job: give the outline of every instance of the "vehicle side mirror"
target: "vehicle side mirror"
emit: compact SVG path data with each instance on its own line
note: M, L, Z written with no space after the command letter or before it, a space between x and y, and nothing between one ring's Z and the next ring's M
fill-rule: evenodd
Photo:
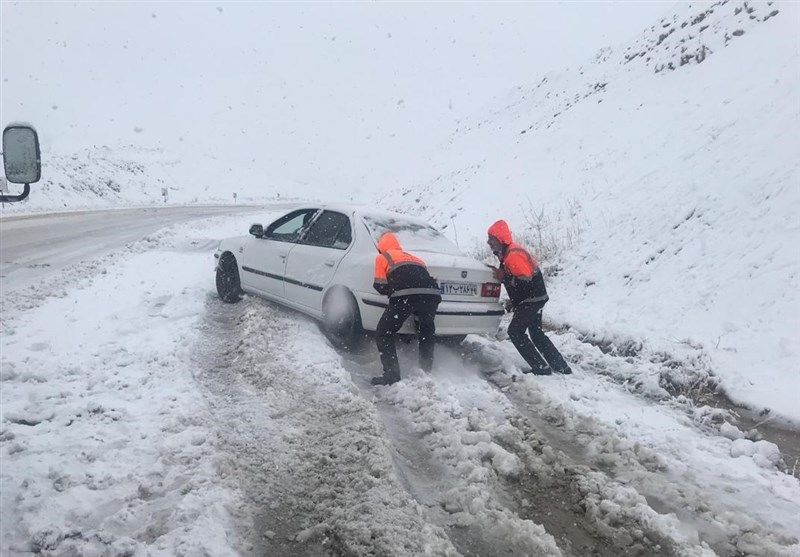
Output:
M0 202L13 202L20 201L26 198L30 191L29 184L39 181L41 174L41 160L38 135L35 129L31 126L23 124L11 124L4 129L2 137L2 147L4 163L4 169L7 181L11 183L24 184L23 193L18 195L0 195Z
M261 238L264 236L264 232L263 225L259 224L252 224L249 230L249 233L257 238Z

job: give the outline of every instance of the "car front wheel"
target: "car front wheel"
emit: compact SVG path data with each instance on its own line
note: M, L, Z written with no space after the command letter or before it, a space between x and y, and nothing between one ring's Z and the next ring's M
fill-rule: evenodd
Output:
M238 302L241 298L241 284L237 264L234 256L226 251L220 258L216 272L216 286L219 297L226 303L233 303Z

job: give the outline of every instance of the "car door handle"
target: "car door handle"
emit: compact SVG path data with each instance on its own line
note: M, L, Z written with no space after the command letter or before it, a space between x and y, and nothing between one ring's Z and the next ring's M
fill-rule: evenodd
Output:
M324 262L325 266L332 267L335 265L335 261L333 260L329 260Z
M285 255L287 254L281 254L279 257L283 260L285 260L287 256Z

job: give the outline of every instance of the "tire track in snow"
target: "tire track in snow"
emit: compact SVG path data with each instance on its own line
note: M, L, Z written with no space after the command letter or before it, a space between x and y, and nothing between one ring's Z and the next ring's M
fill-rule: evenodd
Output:
M656 403L636 392L632 393L606 376L584 375L577 366L578 374L562 379L566 396L560 403L538 386L538 380L551 381L558 378L530 378L518 374L520 381L512 383L510 374L503 371L487 375L488 380L505 394L513 405L551 441L575 461L588 465L594 471L589 476L597 480L604 477L634 489L647 500L647 505L663 514L670 513L680 518L684 541L676 547L701 546L704 542L719 555L782 555L797 543L797 538L786 534L792 531L791 493L799 493L793 478L774 473L772 479L788 489L788 493L773 493L769 490L758 490L764 482L756 473L748 479L756 485L737 487L737 471L729 472L722 468L729 456L715 446L704 447L700 457L710 462L681 461L698 455L667 444L648 446L648 438L637 440L586 413L580 403L595 391L608 390L611 396L598 398L601 402L617 400L621 407L638 407L643 413L642 422L654 420L669 428L691 432L691 444L705 444L701 439L716 433L700 427L684 414L682 407ZM509 369L507 353L497 344L471 337L462 347L464 365L484 370ZM773 505L788 517L783 524L772 524ZM753 503L766 497L773 501ZM666 533L675 528L664 524ZM718 444L725 444L728 440L718 439Z
M214 296L210 296L206 306L206 314L197 356L198 378L207 390L213 413L218 421L220 432L228 458L222 467L238 478L248 506L234 511L239 526L246 541L241 549L248 555L293 555L304 556L344 555L328 551L323 543L313 542L298 544L293 540L298 530L292 507L287 503L292 494L286 485L292 476L287 463L279 456L289 449L280 446L280 431L274 418L280 414L259 395L259 389L246 377L253 372L246 362L239 362L238 348L242 346L247 325L249 304L224 305Z
M379 420L366 446L385 449L390 471L383 470L382 483L395 481L393 498L414 497L423 527L446 534L455 547L442 544L436 554L492 555L548 553L525 546L529 539L548 540L544 530L523 531L540 523L557 539L562 555L714 555L710 548L692 537L699 530L699 537L709 542L719 555L780 555L787 542L752 524L744 525L739 540L731 537L726 509L708 508L701 485L670 485L657 451L630 441L596 420L555 402L538 390L504 382L509 377L501 372L489 382L478 378L485 390L454 391L452 385L442 384L438 364L431 379L418 371L404 374L404 381L394 387L373 389L366 381L381 370L374 349L361 360L345 356L346 372L313 323L259 300L246 300L234 344L241 344L226 357L237 359L236 367L259 398L277 386L298 392L287 396L286 416L272 407L270 419L285 425L307 419L303 433L319 436L312 445L324 444L327 451L347 437L323 440L330 417L312 417L303 405L325 405L314 391L331 386L318 378L305 385L306 370L298 374L294 367L334 374L342 395L346 387L360 391L357 397L369 407L357 412L358 420ZM269 547L274 555L277 539L291 555L368 555L373 547L391 548L378 554L415 554L414 550L400 549L387 533L382 541L359 539L350 516L325 519L335 505L356 500L351 490L331 487L329 479L352 473L327 456L314 464L299 464L295 454L284 480L309 483L304 487L291 486L283 506L272 509L261 507L263 521L251 528L257 534L271 527L276 536L253 547ZM290 354L311 350L332 359L315 368L305 359ZM388 505L384 498L379 506L361 500L367 514ZM283 531L275 526L276 514L285 516ZM277 367L264 366L264 359L277 357ZM749 545L762 543L761 551L744 551ZM319 489L330 493L317 500L312 493ZM347 418L342 425L346 432L354 422ZM366 526L372 537L383 530ZM296 437L288 452L297 451L298 446ZM291 339L301 331L302 343ZM687 507L675 511L676 501ZM657 500L662 490L668 500ZM359 461L354 474L365 465ZM266 439L267 448L277 446Z
M538 524L520 517L508 504L512 498L498 487L496 470L504 463L484 462L468 449L483 441L467 440L468 446L462 445L462 436L470 433L463 430L463 418L454 407L452 417L438 411L436 400L429 400L430 392L422 393L418 389L430 389L431 383L427 377L419 376L388 388L376 389L370 385L370 378L381 373L380 362L374 349L367 349L358 354L344 354L345 365L365 398L374 401L390 440L395 468L403 484L416 501L425 507L426 518L445 529L451 541L463 556L490 557L506 555L562 555L552 537ZM415 411L436 414L431 420L421 419ZM406 392L395 399L391 393L404 388ZM410 412L407 403L416 406L415 401L424 401ZM489 451L482 456L489 458Z
M476 367L465 368L459 356L439 346L432 377L413 371L404 375L404 381L383 392L387 403L404 407L417 430L425 431L440 458L447 459L452 453L463 451L458 457L472 466L468 474L480 470L493 497L517 521L541 524L556 540L562 554L607 556L630 555L701 555L697 552L672 550L683 542L680 536L669 537L669 524L662 528L649 523L661 521L656 512L648 507L644 498L583 466L577 466L561 455L500 390L480 376ZM610 508L620 498L635 509ZM412 359L404 349L404 369L408 369ZM380 371L380 365L375 355L371 375ZM564 436L556 445L566 447L572 441ZM497 466L491 459L502 454L501 466ZM459 511L457 495L455 504L447 502ZM468 498L470 491L460 486ZM439 493L446 499L453 494ZM402 390L417 391L403 394Z
M241 549L245 555L327 556L346 557L366 555L397 556L415 555L458 556L442 530L423 521L420 508L393 476L391 460L374 407L357 393L336 352L326 343L313 322L262 300L246 297L239 305L225 305L209 294L206 319L198 345L198 377L205 386L217 419L227 458L224 464L239 481L247 505L235 514L246 542Z

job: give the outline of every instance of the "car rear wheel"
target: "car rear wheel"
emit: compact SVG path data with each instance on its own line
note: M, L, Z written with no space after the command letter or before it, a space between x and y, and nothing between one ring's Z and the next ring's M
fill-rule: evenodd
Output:
M323 303L323 331L334 346L348 350L354 350L359 347L364 336L359 308L355 299L351 292L344 288L335 288L328 292Z
M237 264L234 256L231 253L227 252L220 257L216 272L216 286L219 297L226 303L233 303L238 302L241 298L241 284Z

